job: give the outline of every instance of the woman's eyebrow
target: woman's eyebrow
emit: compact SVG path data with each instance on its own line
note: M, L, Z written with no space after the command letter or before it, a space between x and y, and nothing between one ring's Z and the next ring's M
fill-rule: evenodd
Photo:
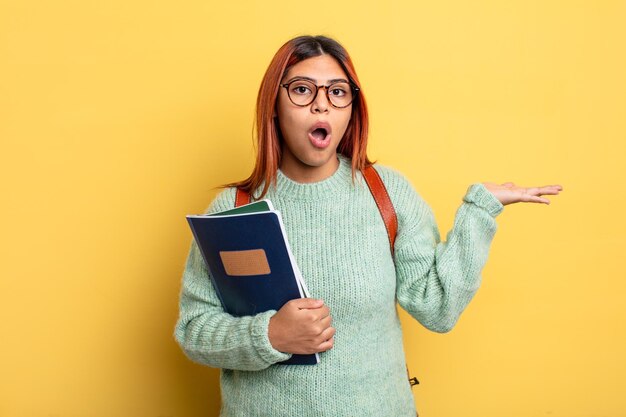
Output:
M303 76L295 76L285 82L288 83L297 79L306 80L310 81L316 84L317 84L317 80L309 77ZM337 82L344 82L348 83L348 80L341 78L335 78L337 79L332 79L327 82L330 84Z

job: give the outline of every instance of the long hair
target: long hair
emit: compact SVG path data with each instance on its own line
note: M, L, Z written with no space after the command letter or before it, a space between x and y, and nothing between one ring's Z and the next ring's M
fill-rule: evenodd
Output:
M250 177L243 181L227 184L222 187L238 187L251 194L263 184L261 194L256 199L264 198L271 184L276 182L276 174L282 157L281 138L278 122L273 116L277 101L281 81L292 66L306 59L326 54L332 56L342 68L351 82L360 88L360 84L353 64L345 48L333 39L323 36L300 36L287 41L275 54L262 80L257 98L255 123L257 144L256 164ZM361 89L353 100L351 117L345 133L338 146L337 152L351 159L352 175L354 180L356 170L361 170L372 164L366 154L369 121L365 98Z

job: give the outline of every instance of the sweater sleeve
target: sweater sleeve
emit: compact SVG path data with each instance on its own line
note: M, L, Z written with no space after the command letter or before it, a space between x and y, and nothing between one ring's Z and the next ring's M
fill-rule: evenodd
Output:
M395 257L397 284L396 292L398 303L413 317L430 330L441 333L450 331L479 288L481 281L481 272L486 262L490 246L497 228L495 217L503 210L503 206L497 198L480 183L472 184L468 189L461 205L456 213L452 230L448 233L446 242L441 242L438 228L431 208L413 189L408 182L404 182L397 203L396 209L399 219L399 231L395 247Z
M209 271L195 241L193 239L183 274L179 308L179 317L175 327L174 337L184 352L191 360L211 367L251 371L264 369L273 364L290 358L291 354L281 352L273 348L269 340L268 333L269 320L277 311L271 310L252 316L236 317L225 312L213 285ZM211 213L233 208L234 189L227 189L218 195L206 212Z

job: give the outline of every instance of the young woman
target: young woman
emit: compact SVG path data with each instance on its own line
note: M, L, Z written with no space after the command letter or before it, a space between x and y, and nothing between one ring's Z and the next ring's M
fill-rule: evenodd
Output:
M476 183L468 188L446 241L442 243L432 210L401 174L385 166L375 165L397 214L398 228L393 252L381 213L361 173L371 163L367 157L368 115L364 96L353 65L345 49L334 40L320 36L302 36L286 42L275 55L263 79L257 101L258 157L250 178L230 185L217 196L206 212L217 212L235 207L236 186L250 193L254 199L268 198L282 215L292 250L313 298L292 300L279 309L245 317L234 317L224 312L196 244L192 242L183 277L179 318L175 331L176 340L190 359L221 370L222 417L281 416L416 416L416 412L406 369L396 302L425 327L436 332L449 332L476 292L496 228L495 218L505 205L518 202L550 203L542 195L560 193L560 185L526 188L512 184ZM312 366L277 365L297 353L320 353L320 363Z

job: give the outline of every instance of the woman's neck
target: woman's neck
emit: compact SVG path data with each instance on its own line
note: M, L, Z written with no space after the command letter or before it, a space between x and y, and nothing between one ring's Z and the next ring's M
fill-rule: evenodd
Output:
M294 158L283 158L279 168L284 175L293 181L300 183L313 183L322 181L333 175L339 167L340 163L336 155L321 166L314 166L308 165Z

